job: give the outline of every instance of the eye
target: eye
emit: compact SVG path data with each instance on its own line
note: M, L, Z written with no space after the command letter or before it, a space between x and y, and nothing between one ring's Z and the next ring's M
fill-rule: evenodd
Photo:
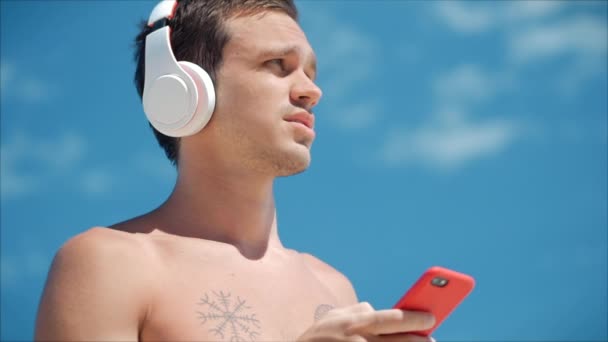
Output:
M285 60L282 58L278 58L276 59L272 59L265 62L265 64L272 68L276 69L276 71L280 72L282 75L286 70Z
M309 73L307 72L305 73L308 78L312 81L314 82L316 78L316 74L313 72L314 73Z

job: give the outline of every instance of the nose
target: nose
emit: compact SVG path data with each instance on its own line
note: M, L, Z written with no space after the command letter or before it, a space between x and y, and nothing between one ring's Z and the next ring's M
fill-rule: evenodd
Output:
M305 108L310 111L319 101L322 95L322 90L302 71L296 82L292 85L290 96L293 103L298 106Z

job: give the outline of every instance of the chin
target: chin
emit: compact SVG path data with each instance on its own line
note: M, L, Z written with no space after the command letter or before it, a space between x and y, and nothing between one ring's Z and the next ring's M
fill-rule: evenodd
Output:
M306 146L302 146L296 151L291 151L285 155L285 158L281 158L281 160L277 160L276 169L278 178L279 177L294 175L303 172L310 166L311 161L311 157L310 152Z

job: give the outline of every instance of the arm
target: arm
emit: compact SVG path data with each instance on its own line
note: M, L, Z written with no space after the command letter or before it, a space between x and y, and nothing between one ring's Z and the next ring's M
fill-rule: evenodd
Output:
M145 288L147 284L151 284L146 267L142 267L142 262L145 258L141 244L124 234L106 229L94 228L71 239L59 250L53 261L41 300L36 322L35 340L88 341L137 341L140 327L145 317L147 309Z
M313 325L298 338L298 342L334 341L371 342L426 342L435 341L430 337L418 336L407 332L421 331L428 329L434 325L435 319L432 314L424 312L408 311L398 309L376 310L367 302L358 303L357 295L350 281L341 273L329 265L311 255L303 254L307 261L319 278L324 280L331 288L343 306L330 311Z
M431 337L419 336L408 332L422 331L431 328L436 321L431 313L402 310L398 309L376 310L368 303L364 302L357 304L332 310L325 316L316 322L298 338L297 342L313 342L328 341L337 342L341 341L350 342L435 342Z

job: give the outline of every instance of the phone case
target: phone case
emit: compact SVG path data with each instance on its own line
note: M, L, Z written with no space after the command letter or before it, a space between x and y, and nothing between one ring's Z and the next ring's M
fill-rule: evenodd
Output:
M436 319L435 325L430 329L423 331L413 332L414 334L426 336L430 335L460 303L471 292L475 285L475 281L471 276L441 267L435 266L428 269L393 307L406 310L423 311L432 313Z

